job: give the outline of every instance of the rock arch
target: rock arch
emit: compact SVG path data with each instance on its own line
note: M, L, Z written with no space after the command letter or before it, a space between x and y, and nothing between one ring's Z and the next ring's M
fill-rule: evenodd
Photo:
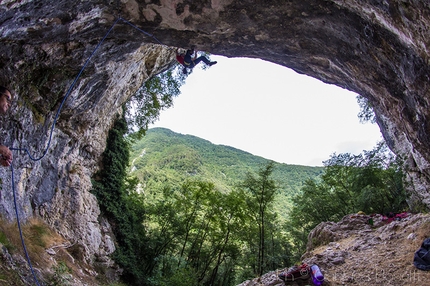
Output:
M409 178L413 183L411 190L417 199L430 207L430 126L429 93L430 57L430 4L424 0L327 0L323 1L303 0L107 0L84 1L70 0L28 1L7 0L0 3L0 84L10 86L18 96L18 102L10 116L2 119L1 128L3 142L8 145L30 147L37 153L47 141L47 130L62 97L84 62L114 22L120 16L153 35L166 46L185 47L195 43L199 49L226 56L259 58L279 64L324 81L353 91L367 98L373 106L381 131L392 149L406 158L410 168ZM52 147L43 163L36 164L21 156L15 156L21 211L28 217L34 214L41 216L68 238L84 246L85 257L90 261L94 254L101 256L110 254L114 248L102 222L98 221L99 211L96 200L89 192L91 175L96 171L110 125L124 102L134 93L144 80L166 68L174 58L173 51L161 46L143 45L154 40L140 34L123 23L117 25L98 51L66 103L54 134ZM13 207L10 193L2 192L0 211L4 216L13 218ZM8 170L1 168L0 173L6 188L10 182Z
M227 1L175 1L144 5L140 9L141 13L136 15L134 21L151 24L162 30L153 30L165 44L186 46L192 43L212 52L232 57L239 56L259 58L282 65L329 83L351 90L367 98L373 107L382 133L391 148L406 159L409 167L409 178L413 183L413 190L417 200L422 200L426 205L430 205L430 197L426 189L430 182L429 163L430 158L429 93L430 60L429 55L429 35L430 5L424 1Z

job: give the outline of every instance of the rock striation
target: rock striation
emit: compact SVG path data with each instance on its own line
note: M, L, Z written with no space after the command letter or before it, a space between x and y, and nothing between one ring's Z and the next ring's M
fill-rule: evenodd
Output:
M230 57L244 57L259 58L291 68L296 71L355 92L366 98L373 108L382 133L391 148L407 161L414 202L430 207L430 110L429 106L430 46L430 4L424 0L396 0L390 1L360 0L342 1L280 0L260 1L238 0L95 0L91 1L63 0L5 0L0 2L0 84L10 87L16 96L12 112L1 120L1 139L4 144L17 148L27 148L36 159L50 145L43 160L33 161L23 152L15 152L14 175L20 216L24 219L38 215L76 245L84 260L91 264L97 256L102 260L115 250L108 223L101 219L97 201L90 192L92 175L99 169L100 156L104 149L107 133L122 106L146 79L168 68L174 59L174 52L169 46L186 47L193 43L201 50ZM14 211L10 170L3 167L0 171L3 184L0 202L0 213L6 218L13 219ZM93 56L65 102L51 138L50 131L56 112L80 70L96 48ZM126 20L136 26L139 30L120 19ZM96 47L106 35L103 45Z

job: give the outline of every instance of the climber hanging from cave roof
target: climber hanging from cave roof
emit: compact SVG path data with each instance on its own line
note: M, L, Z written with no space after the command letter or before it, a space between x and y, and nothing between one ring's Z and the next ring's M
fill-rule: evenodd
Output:
M186 51L186 53L181 53L177 48L176 55L177 61L183 65L184 66L183 71L184 74L188 74L187 69L191 69L195 67L196 65L202 61L206 64L210 66L211 66L217 63L216 61L210 61L207 57L203 56L197 57L197 51L196 53L195 48L194 44L191 48Z

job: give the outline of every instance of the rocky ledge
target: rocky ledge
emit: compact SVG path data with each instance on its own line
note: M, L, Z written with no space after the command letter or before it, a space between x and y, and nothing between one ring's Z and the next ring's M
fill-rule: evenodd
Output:
M302 263L317 264L323 272L325 279L324 285L358 285L362 286L387 285L395 285L422 286L430 281L430 272L422 271L416 268L413 264L414 253L419 249L423 241L430 234L430 214L410 214L406 217L399 220L386 220L380 215L373 216L359 215L347 215L340 222L324 222L320 224L309 234L307 251L302 257ZM278 278L278 274L288 269L289 265L286 269L279 269L252 280L244 282L238 286L274 286L293 285L297 286L312 285L311 279L285 283ZM369 218L373 219L373 224L369 224Z

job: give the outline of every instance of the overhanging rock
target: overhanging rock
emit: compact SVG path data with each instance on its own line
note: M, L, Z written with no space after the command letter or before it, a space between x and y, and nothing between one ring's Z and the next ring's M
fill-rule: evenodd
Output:
M10 87L18 97L18 102L9 116L2 119L2 138L5 144L16 147L28 147L35 153L40 152L47 144L49 127L56 111L68 88L85 61L115 21L121 17L154 36L166 46L186 47L194 43L198 49L225 56L259 58L291 68L296 71L355 92L367 98L373 107L383 136L395 152L404 156L408 164L415 198L430 207L430 127L429 90L430 60L430 5L428 1L387 1L355 0L347 1L275 0L271 1L229 0L165 0L77 1L73 0L23 1L6 0L0 3L0 84ZM20 208L25 217L38 214L67 237L85 246L84 251L89 261L94 254L108 254L113 250L107 244L108 238L98 223L99 210L96 200L89 192L91 185L90 178L98 168L100 156L104 149L107 133L121 106L147 78L165 69L174 59L173 51L164 46L148 45L157 41L119 20L80 78L64 107L55 130L50 151L42 162L34 163L23 155L15 155L16 177ZM12 198L10 192L2 192L0 210L5 217L13 218ZM0 170L5 190L10 186L9 171L4 168Z

